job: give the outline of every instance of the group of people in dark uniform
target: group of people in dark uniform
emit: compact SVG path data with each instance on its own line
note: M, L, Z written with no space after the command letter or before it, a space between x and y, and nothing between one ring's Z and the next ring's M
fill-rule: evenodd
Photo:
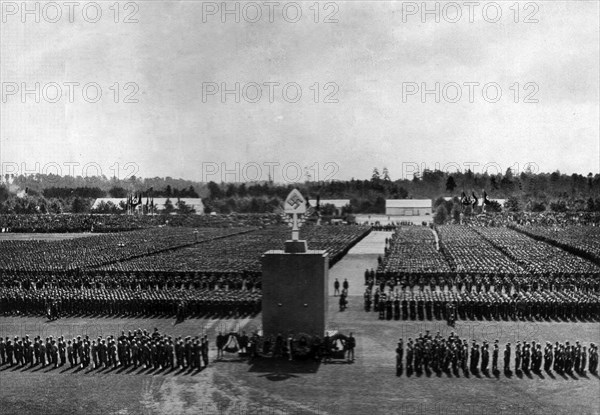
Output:
M261 309L261 293L257 291L235 290L188 290L184 289L136 290L130 288L106 289L51 288L36 290L24 290L17 288L0 288L0 314L9 315L47 315L50 320L61 316L100 315L143 316L178 316L181 320L186 317L217 316L221 317L251 315L259 313Z
M174 289L178 288L212 290L217 289L246 290L261 289L261 272L250 271L236 272L163 272L141 271L89 270L84 271L76 270L63 270L61 271L0 271L0 286L21 288L25 290L50 288L51 287L62 288L71 287L81 289L94 289L105 288L109 289L130 288L135 290Z
M67 315L118 315L141 316L172 315L182 319L188 316L231 316L254 315L261 311L260 275L251 272L237 273L163 273L82 272L74 270L61 272L34 272L0 271L0 314L21 315L45 315L51 320Z
M379 320L414 320L451 319L526 320L547 320L552 319L566 321L600 321L600 294L571 291L557 292L522 292L511 295L494 291L485 293L448 291L410 290L382 291L378 288L373 291L368 287L364 294L364 307L366 311L374 311L379 313Z
M111 336L91 339L87 336L67 339L62 336L55 338L51 336L43 339L39 336L32 338L28 336L0 339L0 365L23 367L48 366L56 368L67 365L71 368L76 367L94 369L123 367L127 368L180 369L199 370L209 365L209 342L207 336L174 337L160 333L156 328L152 333L139 329L133 332L122 332L119 337Z
M345 278L342 284L342 290L340 293L340 284L337 277L334 282L334 297L339 295L339 311L344 311L347 307L348 302L347 297L348 299L349 282Z
M468 339L461 339L453 331L447 339L438 333L433 337L428 330L424 336L421 332L415 339L409 338L407 344L400 338L396 348L396 375L400 377L405 367L407 375L436 372L454 373L458 377L461 370L465 376L482 372L487 374L490 370L497 375L501 367L506 375L511 373L511 366L517 373L528 372L540 373L542 369L547 372L553 371L561 373L585 375L586 370L593 374L598 375L598 345L590 343L589 348L577 341L573 345L569 342L553 344L547 341L542 349L542 344L534 341L522 343L518 340L513 353L511 343L506 343L504 349L500 350L499 340L495 340L493 346L484 340L481 345L474 339L469 346ZM512 359L514 355L514 365Z
M600 277L587 274L570 273L531 275L485 274L450 273L408 273L392 277L368 268L364 273L366 289L364 295L365 311L378 311L380 319L487 319L494 320L525 319L529 320L598 321L600 317Z
M32 232L51 233L109 232L121 232L167 225L174 227L217 227L250 226L265 226L280 223L282 218L277 213L238 214L198 215L194 214L188 215L129 215L120 213L116 214L59 214L48 213L44 214L6 214L0 215L0 232L11 232L28 233Z
M492 273L487 274L479 273L425 272L385 273L366 269L365 274L365 286L378 285L382 291L385 287L393 289L397 288L406 289L418 288L423 292L427 286L432 291L437 289L446 290L488 292L492 290L501 291L508 293L546 291L560 291L569 290L595 293L600 292L600 280L596 275L573 273L554 273L526 274L527 275Z

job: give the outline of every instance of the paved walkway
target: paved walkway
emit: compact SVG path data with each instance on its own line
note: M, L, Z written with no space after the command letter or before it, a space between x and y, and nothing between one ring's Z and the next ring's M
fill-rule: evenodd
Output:
M379 255L383 256L385 247L385 238L390 237L392 232L373 231L366 237L351 249L329 272L329 295L333 296L334 290L333 285L336 278L339 280L341 286L345 278L349 283L349 296L362 296L364 292L364 273L365 269L377 269L377 259Z

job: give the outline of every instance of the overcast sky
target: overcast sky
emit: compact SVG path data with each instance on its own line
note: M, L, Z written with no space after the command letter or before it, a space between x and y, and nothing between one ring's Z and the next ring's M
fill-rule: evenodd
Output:
M303 15L293 24L297 8L277 6L271 22L267 5L241 3L239 24L231 14L223 24L219 3L149 1L137 2L138 10L121 2L117 24L111 2L100 1L102 17L92 24L96 10L76 8L71 23L65 6L58 23L51 23L57 11L40 3L40 23L34 21L36 15L23 15L20 2L4 4L1 37L1 70L2 86L0 158L5 172L17 166L52 173L58 164L66 175L66 163L77 162L74 173L81 173L83 164L96 163L110 177L118 162L121 178L134 170L124 165L133 162L138 177L167 176L220 181L222 175L207 176L217 166L235 170L235 162L240 163L240 173L229 173L227 180L255 177L257 163L265 180L268 169L264 163L275 163L274 178L281 181L283 164L310 166L314 177L341 179L369 177L373 168L387 166L393 180L408 174L417 165L443 168L447 163L470 164L480 173L486 163L522 170L526 162L542 171L598 173L600 160L599 105L599 38L597 1L567 1L522 3L517 17L512 2L499 2L502 16L495 24L496 8L475 7L470 23L469 8L459 1L462 17L441 1L438 24L433 15L407 14L418 3L394 2L337 2L321 6L317 17L312 2L297 2ZM202 95L215 86L233 89L240 83L240 103L233 94ZM402 95L416 86L434 90L438 81L441 95ZM84 100L81 85L94 82L102 88L102 97L94 104L95 89L90 87ZM33 89L40 82L40 102L36 104L34 94L22 95L23 86ZM292 86L283 94L283 84L299 85L303 95L294 103L296 91ZM491 86L484 97L483 84L499 86L502 96L495 103L496 90ZM62 99L52 104L56 91L53 81L61 87ZM76 82L72 104L66 82ZM295 168L287 167L287 179L296 178ZM270 103L268 82L273 82L274 99ZM262 7L262 16L252 23L256 15L256 5ZM130 13L138 23L122 23ZM122 102L130 92L137 103ZM260 84L262 96L253 104L257 89ZM320 93L315 103L315 82ZM115 89L119 89L119 102L115 102ZM454 101L460 85L461 99ZM475 94L469 103L470 87Z

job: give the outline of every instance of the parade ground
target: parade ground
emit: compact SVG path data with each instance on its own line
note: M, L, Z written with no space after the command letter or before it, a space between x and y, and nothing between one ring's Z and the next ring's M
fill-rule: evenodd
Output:
M209 334L211 348L209 368L198 371L123 368L94 370L64 367L0 368L0 414L62 414L77 413L102 414L419 414L600 414L600 381L596 375L562 375L555 372L527 373L482 373L469 375L428 373L396 375L394 349L399 338L407 339L427 330L447 336L453 331L463 339L492 342L498 338L502 350L507 342L538 341L600 343L600 328L597 323L461 320L452 329L443 321L379 321L377 313L363 311L364 269L376 268L378 253L382 253L386 232L373 232L358 244L330 270L328 329L347 334L351 331L357 339L356 359L352 364L339 359L327 364L297 361L258 359L250 363L233 354L215 362L214 336L220 331L260 329L261 315L248 319L190 319L175 325L172 318L65 318L50 322L43 318L0 317L0 336L76 336L105 337L140 328L178 336ZM348 309L341 313L332 286L336 277L341 283L345 277L350 283Z

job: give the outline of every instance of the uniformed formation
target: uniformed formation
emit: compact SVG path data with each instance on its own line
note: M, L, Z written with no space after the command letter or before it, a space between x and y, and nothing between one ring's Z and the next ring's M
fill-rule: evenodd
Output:
M540 291L559 291L572 290L593 293L600 292L600 275L571 274L567 273L523 274L498 274L437 272L423 273L403 273L399 275L389 276L378 273L372 269L365 271L365 285L371 288L378 286L382 292L386 288L393 288L411 289L418 288L423 292L427 286L432 292L437 289L446 290L453 290L470 292L474 291L479 292L502 291L511 294L517 292Z
M153 273L165 272L174 273L214 272L239 274L244 273L261 273L261 256L267 251L283 248L285 240L289 238L289 228L284 226L272 226L250 231L245 229L243 233L212 240L208 243L195 244L177 249L168 250L147 256L142 256L119 262L111 262L97 268L103 271L116 271L127 274L144 272ZM343 257L348 250L371 230L367 227L355 226L314 226L306 224L302 227L301 238L309 241L310 249L328 251L330 267Z
M549 211L543 212L529 212L525 211L515 212L511 212L504 210L503 212L495 213L490 212L482 215L472 215L463 217L463 223L481 226L507 226L516 225L539 226L545 227L556 226L562 227L567 226L600 226L600 214L597 212L572 211L566 212L553 212Z
M559 247L564 250L588 259L600 265L600 226L571 226L567 227L545 226L528 226L514 225L510 227L535 239L546 242Z
M99 337L91 340L87 335L69 339L50 336L43 339L39 336L33 338L29 336L0 339L0 366L5 365L32 368L36 366L56 368L68 365L69 368L87 368L91 370L118 367L128 368L177 369L200 370L209 365L209 341L207 335L199 336L175 337L160 333L156 327L152 333L140 329L128 332L122 331L120 336ZM342 359L350 362L354 361L354 351L356 341L352 334L348 336L340 334L330 336L327 332L322 340L318 336L298 335L260 337L256 331L249 336L244 332L219 332L216 338L217 360L224 359L225 352L248 358L267 357L293 359L310 358L327 363L334 359Z
M230 273L239 274L260 272L260 257L268 250L281 249L289 234L289 229L284 225L259 228L236 227L228 228L198 228L170 227L155 228L66 239L58 241L18 240L0 241L0 271L16 273L30 272L34 277L50 275L58 277L79 276L102 274L108 272L124 279L137 276L152 276L165 273L171 277L175 274L214 273ZM356 243L370 231L368 227L354 226L313 226L305 225L301 236L311 242L311 249L326 250L330 257L330 263L337 261Z
M473 340L470 345L468 339L462 339L452 332L449 337L445 338L438 333L433 337L428 330L424 336L421 332L415 339L409 338L405 346L402 337L398 343L396 349L396 375L400 376L406 367L406 374L429 372L440 372L453 373L457 376L461 370L466 377L470 374L486 373L490 370L497 374L502 369L505 374L511 374L511 367L516 373L529 372L540 373L542 369L547 372L554 371L560 374L564 373L584 375L588 371L593 374L598 374L598 346L591 342L588 347L577 341L573 344L569 342L553 344L547 341L545 345L535 341L523 342L517 341L514 351L514 362L511 343L507 343L501 351L498 339L491 346L486 340L480 345L477 341Z
M95 369L124 367L129 368L177 369L200 370L209 365L209 341L207 336L174 337L160 333L156 328L152 333L139 329L133 332L122 332L119 337L111 336L91 339L87 336L66 339L62 336L55 338L51 336L44 339L38 336L32 339L28 336L0 339L0 363L3 365L32 368L36 366L57 368L63 366Z
M48 288L108 289L129 288L136 290L188 289L200 289L251 290L261 288L260 272L245 271L240 273L230 272L146 272L142 271L134 272L106 271L92 270L88 271L36 272L0 271L0 287L17 287L26 290L37 290Z
M7 271L28 271L36 273L54 273L70 271L81 271L95 269L108 264L114 264L140 257L150 257L164 251L196 245L215 243L222 238L231 237L244 232L249 232L248 228L187 228L166 227L137 230L129 232L104 234L52 241L28 240L6 240L0 241L0 270Z
M71 233L84 232L119 232L167 225L177 227L223 227L228 228L234 226L265 226L281 223L281 215L273 213L253 214L239 214L233 213L226 215L142 215L108 214L95 215L91 214L7 214L0 215L0 232L23 232L60 233L67 232Z
M130 288L106 289L53 288L36 290L24 290L17 288L0 288L0 313L11 315L47 316L51 318L66 316L99 315L124 316L178 316L179 320L189 317L234 317L254 315L261 311L261 295L259 291L215 289L211 290L170 289L166 288L158 290L135 290Z
M534 274L559 273L596 276L600 275L600 264L548 243L534 239L524 234L508 228L492 227L472 227L473 231L486 241L495 249L520 266L525 272ZM582 235L582 238L593 238L591 231L586 235Z
M387 287L392 289L398 287L403 289L419 287L422 292L427 286L432 292L437 289L448 290L485 292L502 290L507 293L535 291L556 291L573 290L594 293L600 292L600 276L578 274L556 273L558 274L522 275L511 274L503 275L499 274L459 273L442 272L438 273L407 273L391 277L377 273L372 269L365 271L365 285L372 287L376 284L382 291Z
M371 278L393 285L409 285L450 284L470 279L475 284L497 285L503 283L523 285L546 284L548 289L560 289L560 284L577 287L583 284L594 284L597 291L600 267L587 257L574 254L576 246L581 254L583 249L589 254L600 251L600 245L594 244L593 233L580 231L579 238L588 238L586 243L568 239L573 246L573 252L539 241L507 228L452 226L435 226L436 233L425 227L402 227L392 237L387 239L384 257L379 261L377 272Z
M235 228L201 228L195 232L189 228L157 228L53 242L35 241L0 241L0 313L16 315L47 315L51 319L66 315L176 315L179 320L188 316L240 316L257 314L261 307L261 287L260 256L266 251L281 247L290 230L283 226L274 226L261 229ZM304 226L302 235L311 241L311 248L326 250L330 256L330 265L340 258L356 243L370 231L368 227L352 226Z
M379 258L377 270L364 270L365 285L364 302L365 310L379 312L379 319L494 319L563 320L596 321L600 319L600 267L585 254L600 247L591 237L596 230L587 231L581 228L562 227L562 242L569 245L570 249L560 249L558 245L539 241L509 228L444 225L431 228L414 226L399 228L386 242L384 257ZM586 238L586 242L578 242L580 238Z
M246 214L190 215L142 215L108 214L97 215L89 214L49 214L5 214L0 216L0 232L39 232L56 233L67 232L71 233L92 231L99 232L119 232L158 226L207 227L256 226L266 226L281 223L281 216L276 213ZM464 216L463 222L485 226L505 226L513 224L526 225L558 226L575 225L600 225L600 215L596 212L509 212L505 211L498 213L491 212L481 215ZM374 230L389 230L389 226L374 224ZM394 225L408 225L412 222L398 221Z
M380 320L424 320L473 319L504 320L546 320L577 321L600 321L600 294L575 291L519 292L509 295L503 292L483 292L431 291L409 290L382 291L378 288L373 292L369 287L364 292L364 310L378 312Z

